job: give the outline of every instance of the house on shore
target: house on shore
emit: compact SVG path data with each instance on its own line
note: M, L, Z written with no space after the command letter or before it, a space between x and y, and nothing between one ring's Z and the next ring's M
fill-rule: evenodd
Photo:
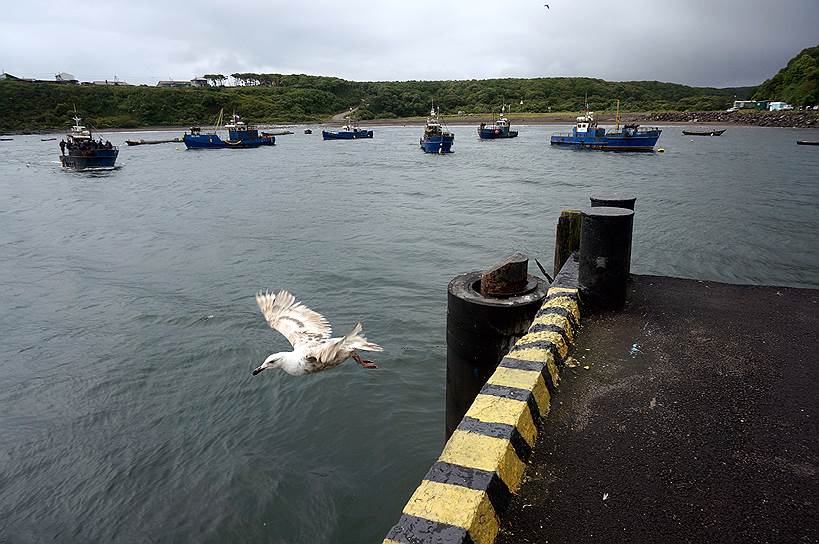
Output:
M203 77L196 77L188 81L178 80L162 80L157 83L158 87L174 88L191 87L205 87L209 86L209 81Z

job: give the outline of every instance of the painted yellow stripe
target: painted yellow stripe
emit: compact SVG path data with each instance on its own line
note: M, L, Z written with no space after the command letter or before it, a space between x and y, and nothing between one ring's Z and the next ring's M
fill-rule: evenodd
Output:
M400 544L400 543L391 539L388 538L383 540L382 544Z
M488 471L495 471L513 493L518 490L526 465L519 459L512 446L510 441L462 431L456 429L445 446L439 460L467 467L476 468Z
M548 289L547 295L553 295L561 293L574 294L578 294L578 289L574 288L553 287Z
M541 324L544 325L550 325L558 327L565 331L570 340L574 340L574 332L570 322L566 317L556 314L545 314L538 317L533 321L533 325Z
M556 364L554 359L554 355L547 349L539 348L514 349L508 353L509 357L521 360L541 363L546 365L552 379L552 383L556 386L559 382L559 376Z
M485 491L479 491L460 486L423 480L404 508L404 513L433 521L452 525L466 529L476 544L492 544L499 530L499 523L498 518Z
M550 396L542 375L540 372L515 369L503 367L498 367L489 379L487 383L530 390L534 395L541 417L545 417L549 410Z
M479 394L474 401L465 415L487 423L501 423L514 426L530 446L534 446L537 431L531 416L527 403L522 401L491 395Z
M572 313L579 323L580 317L579 309L576 301L568 297L557 297L546 302L542 307L543 308L557 307L562 308Z
M516 347L535 342L550 342L556 346L561 357L565 357L568 353L569 349L562 336L558 332L547 330L533 333L529 333L518 339L515 345ZM514 346L512 351L516 350Z

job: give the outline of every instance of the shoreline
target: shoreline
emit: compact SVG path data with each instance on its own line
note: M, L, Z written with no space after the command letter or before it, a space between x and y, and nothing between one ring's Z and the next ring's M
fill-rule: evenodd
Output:
M819 111L803 111L781 112L755 111L730 113L724 112L631 112L621 114L621 123L635 122L644 125L677 126L745 126L783 128L819 129ZM507 116L513 125L526 126L548 125L561 126L573 125L579 112L559 112L557 113L514 113ZM123 127L96 129L97 134L112 133L178 132L183 133L189 130L191 126L147 126L145 127ZM491 113L467 115L445 115L441 117L443 122L450 125L467 126L476 126L483 122L489 124L493 123L496 115ZM424 126L427 117L408 117L403 118L359 120L358 125L367 127L386 126ZM338 127L344 122L334 121L330 118L321 121L282 123L259 123L258 127L262 130L281 128L300 129L310 127ZM65 129L52 129L36 130L21 132L0 132L3 135L30 135L43 134L54 135L65 134ZM616 121L614 112L602 112L595 115L597 121L602 125L614 125Z

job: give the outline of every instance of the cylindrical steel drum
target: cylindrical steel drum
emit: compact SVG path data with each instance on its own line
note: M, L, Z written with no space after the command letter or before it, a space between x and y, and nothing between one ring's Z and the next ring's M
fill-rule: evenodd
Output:
M544 301L549 285L542 279L529 275L525 292L514 296L500 297L482 296L480 290L481 270L456 276L448 285L447 328L446 428L447 439L458 425L480 390L494 371L500 361L508 352L517 340L526 333L536 313Z
M583 210L579 256L579 286L582 302L596 308L609 309L621 309L625 304L630 267L630 259L634 211L618 207L591 207Z

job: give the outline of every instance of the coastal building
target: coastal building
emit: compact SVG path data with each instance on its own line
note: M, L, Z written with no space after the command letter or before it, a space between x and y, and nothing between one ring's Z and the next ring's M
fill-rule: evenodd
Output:
M209 82L207 78L202 77L200 78L194 78L190 80L190 82L191 86L196 87L205 87L209 86Z
M792 110L793 106L785 102L781 101L774 101L769 103L768 107L769 111Z
M96 85L101 85L106 86L104 85L115 86L121 86L128 85L128 83L124 81L117 80L115 76L115 79L111 80L96 80L91 82L91 84Z
M62 72L55 75L55 82L63 84L72 84L76 85L80 83L74 75L69 73Z
M737 110L744 109L768 110L769 101L740 100L736 100L738 101L734 101L734 106Z
M167 80L162 80L157 83L157 87L167 87L169 88L174 87L188 87L192 86L191 81Z

